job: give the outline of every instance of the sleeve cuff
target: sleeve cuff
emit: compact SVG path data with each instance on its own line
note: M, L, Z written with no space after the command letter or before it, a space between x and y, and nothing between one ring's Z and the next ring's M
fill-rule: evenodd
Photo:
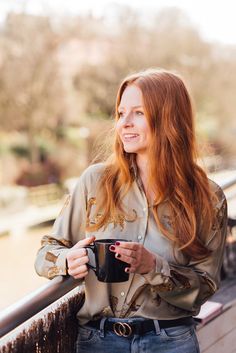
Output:
M49 252L52 253L55 257L56 255L57 259L55 263L48 271L48 277L51 278L58 275L66 275L68 274L67 269L67 261L66 256L69 250L69 249L62 249L60 250L56 250Z
M163 258L157 255L156 256L156 265L154 269L148 273L143 275L147 282L154 285L165 283L171 275L170 274L170 267L167 261Z

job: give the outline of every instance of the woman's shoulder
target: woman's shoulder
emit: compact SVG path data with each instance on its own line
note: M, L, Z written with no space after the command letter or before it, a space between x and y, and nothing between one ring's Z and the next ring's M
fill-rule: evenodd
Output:
M219 185L214 181L213 180L208 178L208 182L209 182L210 189L214 196L215 196L213 200L215 207L219 208L223 205L222 204L226 202L226 197L223 190L220 185Z
M104 171L106 166L104 162L103 164L102 162L100 163L92 164L86 168L82 174L83 175L88 177L89 176L100 176Z
M105 163L97 163L89 166L85 169L79 177L74 179L73 184L71 188L71 193L78 194L80 194L84 192L87 192L96 188L97 184L105 169Z
M96 184L102 175L105 169L105 163L95 163L97 164L93 164L87 167L80 176L78 182L88 187Z

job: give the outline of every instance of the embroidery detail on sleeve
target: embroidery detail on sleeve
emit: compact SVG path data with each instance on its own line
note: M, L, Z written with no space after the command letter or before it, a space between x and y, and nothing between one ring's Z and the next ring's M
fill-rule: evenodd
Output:
M152 302L157 306L160 306L161 302L161 297L159 295L157 290L155 286L151 286L150 289L150 293Z
M56 266L53 267L48 270L48 275L49 277L53 277L60 274L60 269Z
M172 291L174 288L174 284L170 278L166 283L159 284L155 286L153 286L155 291L157 292L161 292Z
M64 204L60 212L58 217L59 217L64 213L65 209L69 206L71 198L71 196L69 193L66 197Z
M207 277L203 276L200 277L201 285L201 300L205 300L205 298L207 298L211 296L215 293L216 289L212 283Z
M96 198L93 197L89 199L87 203L86 221L86 226L89 227L90 223L92 223L89 218L90 216L92 206L96 204Z
M177 280L181 286L179 287L182 289L187 289L191 288L191 285L189 279L183 275L176 272L177 271L171 270L171 275L173 278L171 279L175 281Z
M69 248L70 247L72 247L72 245L71 241L67 240L63 238L59 238L55 239L54 237L48 236L44 236L41 241L41 246L52 245L60 245L65 246Z
M224 203L221 203L216 206L215 213L215 220L212 226L212 230L215 231L218 229L222 228L222 227L224 223L223 220L224 222L225 209L226 211L227 203L225 199L223 202Z
M54 254L50 252L47 252L45 258L46 260L55 264L57 260L58 256L57 256Z

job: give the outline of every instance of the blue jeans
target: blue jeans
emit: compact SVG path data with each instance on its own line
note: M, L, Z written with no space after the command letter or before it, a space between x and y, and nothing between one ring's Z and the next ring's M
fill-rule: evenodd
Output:
M128 337L119 337L114 332L110 331L103 332L103 330L99 330L85 326L80 326L76 344L76 353L180 353L200 353L199 347L195 331L194 325L184 325L162 329L159 329L157 323L155 330L148 332L141 336L139 335L135 335ZM113 319L109 320L113 322Z

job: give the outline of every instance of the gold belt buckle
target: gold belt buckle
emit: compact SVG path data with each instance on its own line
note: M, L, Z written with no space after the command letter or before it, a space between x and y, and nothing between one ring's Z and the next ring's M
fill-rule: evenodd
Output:
M129 337L132 333L132 328L128 323L116 322L113 325L113 329L116 334L117 335L121 337L121 336L125 337Z

